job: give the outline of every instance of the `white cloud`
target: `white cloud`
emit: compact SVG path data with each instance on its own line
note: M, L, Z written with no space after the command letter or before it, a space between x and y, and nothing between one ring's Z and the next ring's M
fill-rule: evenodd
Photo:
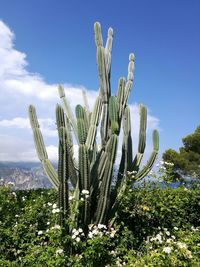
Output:
M34 145L31 141L26 141L23 139L19 137L8 135L0 135L0 161L9 161L16 162L20 161L29 162L39 162ZM58 155L58 150L57 146L56 146L51 145L46 147L49 159L52 161L57 161Z
M57 132L55 122L55 116L53 113L55 109L55 105L59 100L56 84L48 84L43 77L36 73L30 73L27 69L28 63L26 59L26 54L15 49L14 44L14 34L4 22L0 21L0 94L0 131L3 133L0 142L0 160L21 161L35 161L37 159L29 123L27 116L27 108L31 101L36 107L40 124L49 155L49 159L56 160L57 156ZM74 111L76 104L83 103L82 96L82 90L86 91L90 107L92 107L98 92L93 90L88 90L82 86L75 86L68 83L64 83L66 95ZM138 104L130 104L132 120L132 135L134 140L133 144L136 151L137 143L139 127ZM158 119L148 114L148 139L153 128L158 128L159 123ZM77 145L75 145L75 155L77 155ZM121 137L120 139L119 150L121 147Z
M52 161L56 162L58 159L58 147L53 145L49 145L51 146L47 146L46 149L48 154L48 158Z
M31 129L30 122L28 118L17 117L10 120L0 120L0 127L8 128L12 128L12 127L16 129L18 128L21 129ZM57 132L54 120L50 118L42 119L38 118L39 122L42 133L45 136L53 137L57 136Z
M11 161L15 162L20 161L38 161L38 159L34 148L32 142L23 140L22 138L14 136L15 135L0 135L0 161Z

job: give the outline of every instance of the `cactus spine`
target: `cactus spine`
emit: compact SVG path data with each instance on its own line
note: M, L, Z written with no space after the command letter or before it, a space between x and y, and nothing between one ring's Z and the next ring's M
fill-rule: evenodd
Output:
M133 52L129 56L128 72L127 79L120 77L118 84L118 89L115 97L111 95L110 77L112 45L113 39L113 29L109 28L105 47L104 48L100 23L96 22L94 25L94 32L97 55L97 68L99 80L99 95L97 98L92 112L90 112L86 94L83 90L83 98L84 106L76 105L76 118L74 115L65 95L64 88L60 85L58 89L60 97L63 102L63 108L58 104L56 108L56 118L59 141L58 147L59 151L58 168L57 173L54 169L48 158L34 107L30 105L29 110L30 121L33 132L37 153L49 178L52 183L58 190L58 200L61 211L60 214L60 222L64 229L68 229L66 225L67 220L70 220L72 227L82 227L87 234L88 224L93 223L113 224L114 223L118 205L123 194L126 188L147 175L151 169L157 156L159 145L159 136L156 130L153 131L153 151L146 165L142 168L140 167L146 144L147 110L145 106L140 105L140 125L138 151L133 160L132 149L131 124L128 100L133 83L135 58ZM113 181L113 173L116 162L119 135L122 130L123 134L123 142L121 150L121 158L118 170L117 181ZM79 147L78 152L78 164L74 158L73 149L72 130ZM74 189L73 194L73 201L69 204L69 180ZM96 139L99 123L100 127L101 142L99 145Z

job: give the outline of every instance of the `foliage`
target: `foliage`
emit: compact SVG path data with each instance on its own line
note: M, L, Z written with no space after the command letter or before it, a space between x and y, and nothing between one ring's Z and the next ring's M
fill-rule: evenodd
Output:
M63 237L61 229L58 224L59 218L59 211L56 202L57 194L56 190L46 190L12 191L10 187L0 186L0 244L0 266L78 266L99 267L110 266L198 266L200 254L200 231L199 227L200 223L199 211L200 199L200 187L197 183L195 186L187 189L183 187L172 189L168 187L163 189L153 186L147 186L141 187L125 192L121 203L119 216L118 214L115 228L107 228L104 224L94 225L89 225L89 230L87 238L81 228L73 229L70 235ZM67 252L63 246L63 238L68 244Z
M163 189L154 185L152 185L131 189L124 194L123 200L121 205L119 214L117 219L117 223L120 224L121 217L123 220L123 225L126 225L132 232L133 230L135 236L137 236L137 240L141 243L145 236L146 237L152 234L154 230L161 226L170 229L174 227L184 228L191 225L196 226L200 225L199 209L200 211L200 188L199 183L194 189L190 188L180 187L173 189L167 187Z
M172 171L174 179L175 178L183 179L185 176L193 178L200 178L200 126L198 126L195 131L195 132L187 136L182 139L183 143L183 147L179 147L179 153L172 149L169 149L163 153L163 160L169 162L173 163L174 165Z

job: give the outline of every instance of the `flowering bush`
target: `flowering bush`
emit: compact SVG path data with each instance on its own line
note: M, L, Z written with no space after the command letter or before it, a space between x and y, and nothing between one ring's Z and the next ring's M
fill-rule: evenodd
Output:
M58 223L59 211L56 201L56 191L50 190L12 191L11 187L0 186L0 266L75 266L79 267L84 266L120 266L199 266L200 250L199 208L200 202L200 189L197 184L195 187L186 189L182 187L174 189L168 188L163 189L153 186L146 186L129 190L124 195L118 215L115 226L107 228L106 226L101 224L96 225L90 224L87 239L82 228L73 229L70 236L62 236L62 232ZM88 192L82 192L83 201L86 201ZM68 243L67 251L62 244Z

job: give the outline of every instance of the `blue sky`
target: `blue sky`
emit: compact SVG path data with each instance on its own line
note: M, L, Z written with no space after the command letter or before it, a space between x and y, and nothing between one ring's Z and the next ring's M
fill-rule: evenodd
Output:
M200 107L199 103L200 95L200 15L200 1L178 0L102 1L66 1L40 0L19 1L7 0L0 2L0 32L1 36L0 49L3 47L5 61L0 60L1 65L0 70L0 133L1 137L0 148L0 160L19 160L30 159L34 154L31 133L27 123L27 103L34 103L37 107L39 115L43 121L47 144L53 153L56 143L56 135L53 126L55 103L59 101L55 91L55 100L47 91L53 92L57 83L64 83L67 88L71 88L70 100L79 100L80 87L88 91L91 103L98 87L98 81L96 67L96 54L93 33L93 25L95 21L101 21L102 31L105 39L109 25L114 29L114 38L112 58L112 89L115 94L118 78L127 75L128 54L133 51L136 57L135 64L135 78L130 100L133 110L136 111L136 104L141 103L146 104L150 112L149 129L149 135L154 126L159 128L160 132L161 152L168 148L178 149L181 145L181 137L193 132L200 121ZM44 89L44 94L38 95ZM16 63L10 65L11 61Z

